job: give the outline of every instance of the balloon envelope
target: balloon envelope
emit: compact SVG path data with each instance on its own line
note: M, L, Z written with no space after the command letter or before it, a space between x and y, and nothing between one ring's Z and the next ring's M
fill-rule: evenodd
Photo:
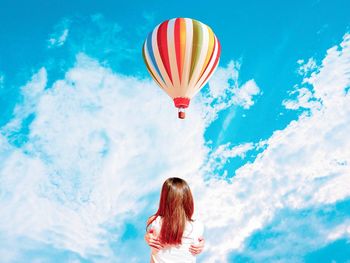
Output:
M196 20L188 18L175 18L163 22L150 32L143 45L143 57L148 70L154 80L174 101L175 106L179 109L179 118L184 118L185 116L183 109L188 107L191 99L207 82L218 65L221 49L220 44L210 27Z

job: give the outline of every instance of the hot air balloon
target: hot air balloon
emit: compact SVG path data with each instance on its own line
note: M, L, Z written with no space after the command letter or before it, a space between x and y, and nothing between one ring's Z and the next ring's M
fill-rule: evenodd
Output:
M188 18L176 18L167 20L156 26L154 30L150 32L143 45L143 56L147 69L154 80L173 100L176 108L178 108L178 116L181 120L185 118L185 110L189 105L191 99L207 82L215 70L218 64L221 50L220 43L210 27L196 20Z

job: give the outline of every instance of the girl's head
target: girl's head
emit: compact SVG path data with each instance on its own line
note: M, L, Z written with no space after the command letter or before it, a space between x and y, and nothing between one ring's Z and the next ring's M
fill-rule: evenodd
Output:
M190 189L186 181L180 178L174 177L167 179L164 183L162 187L159 207L154 219L157 215L162 217L162 225L159 237L162 243L172 245L176 245L181 244L182 237L185 227L187 221L191 221L194 210L194 206L192 194Z

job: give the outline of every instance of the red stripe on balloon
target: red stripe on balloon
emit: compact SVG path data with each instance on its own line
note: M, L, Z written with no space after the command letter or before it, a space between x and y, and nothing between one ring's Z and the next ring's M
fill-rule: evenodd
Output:
M181 83L182 75L183 64L182 57L183 57L181 54L181 28L182 18L178 18L175 20L174 35L175 45L176 59L178 71L178 73L180 81Z
M170 67L168 49L168 43L167 38L168 22L170 21L166 21L160 25L158 29L157 36L157 42L160 55L161 59L171 81L172 82L171 70Z

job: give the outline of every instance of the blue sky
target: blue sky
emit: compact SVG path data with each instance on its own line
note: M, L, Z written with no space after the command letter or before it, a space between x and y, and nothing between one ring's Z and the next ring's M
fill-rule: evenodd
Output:
M350 262L350 177L350 118L350 26L348 1L234 1L226 2L198 1L194 2L138 1L127 2L105 1L16 1L0 0L0 208L0 257L3 262L127 262L147 262L150 252L143 239L146 218L156 211L161 183L169 176L181 176L189 182L195 195L197 216L205 223L206 248L198 262ZM147 33L161 21L174 17L191 17L210 25L220 40L222 51L219 67L209 83L193 101L185 122L178 121L171 101L151 80L142 61L141 47Z

